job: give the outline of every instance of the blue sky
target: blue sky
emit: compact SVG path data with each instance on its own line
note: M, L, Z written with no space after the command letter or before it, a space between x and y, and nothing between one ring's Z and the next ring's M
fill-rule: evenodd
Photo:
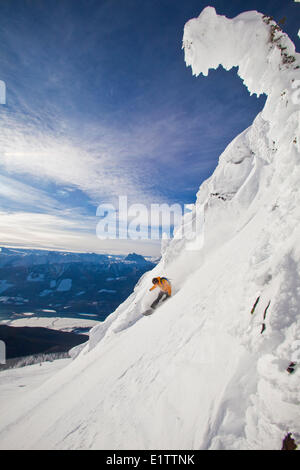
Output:
M265 97L250 96L234 70L227 72L220 68L205 77L195 78L185 64L181 46L184 24L191 18L198 16L205 6L214 6L219 14L233 17L244 11L256 9L279 20L284 16L288 17L284 28L298 48L298 37L300 5L291 0L202 1L186 0L15 0L0 2L0 79L6 82L8 104L0 106L0 226L0 244L42 248L119 253L134 251L145 254L159 254L159 244L147 242L101 241L96 239L96 207L102 203L116 203L118 195L127 195L129 203L175 203L186 204L194 202L199 185L212 173L224 148L239 133L249 126L264 104Z

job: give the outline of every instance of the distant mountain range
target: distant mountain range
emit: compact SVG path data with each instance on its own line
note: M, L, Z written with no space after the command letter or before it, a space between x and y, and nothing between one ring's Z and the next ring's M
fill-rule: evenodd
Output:
M139 278L147 271L153 268L154 263L137 254L132 253L127 256L106 255L90 253L73 253L36 250L2 248L0 252L0 319L17 318L24 315L55 316L91 318L97 320L104 320L119 304L125 300L132 291Z

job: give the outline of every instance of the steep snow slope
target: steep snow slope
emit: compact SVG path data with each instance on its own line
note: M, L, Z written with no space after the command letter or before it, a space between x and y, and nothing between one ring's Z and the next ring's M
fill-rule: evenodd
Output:
M285 370L292 360L299 361L300 251L300 196L299 192L300 172L300 108L295 86L300 78L299 57L290 41L271 20L256 12L247 12L231 20L218 16L213 8L206 8L199 17L186 23L183 42L186 62L197 76L221 64L228 69L238 65L238 72L250 92L268 94L266 106L253 123L226 148L213 175L200 188L194 210L184 218L175 238L168 244L164 241L162 262L142 277L131 296L105 321L91 331L89 344L73 351L74 361L41 386L28 394L11 400L1 417L0 448L93 448L116 449L174 448L213 449L280 449L283 436L289 431L300 442L299 400L299 369L290 376ZM165 275L173 282L174 296L149 317L142 317L141 313L156 294L147 292L155 274ZM193 225L199 221L196 239L191 238Z

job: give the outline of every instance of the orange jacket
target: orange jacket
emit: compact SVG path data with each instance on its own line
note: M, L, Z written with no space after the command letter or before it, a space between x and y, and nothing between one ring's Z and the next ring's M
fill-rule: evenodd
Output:
M171 295L171 285L167 279L165 278L157 277L158 281L158 283L153 285L152 289L151 287L150 290L150 291L154 290L157 286L158 287L164 292L167 292L170 297Z

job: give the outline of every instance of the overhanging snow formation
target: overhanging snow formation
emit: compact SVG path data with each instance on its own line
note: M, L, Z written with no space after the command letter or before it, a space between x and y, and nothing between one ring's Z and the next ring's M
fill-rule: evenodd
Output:
M282 89L288 78L287 70L291 69L288 65L293 65L292 70L297 64L295 54L295 46L289 38L272 19L255 11L244 12L233 19L218 15L213 7L206 7L200 16L189 21L184 28L183 46L185 53L185 60L187 65L192 67L193 74L197 76L201 74L208 75L209 69L216 69L220 64L227 70L237 66L239 75L250 92L258 94L265 93L269 96L279 85Z
M239 66L239 74L251 93L268 93L266 106L253 123L226 148L213 175L201 185L193 211L185 216L178 232L184 235L164 244L162 262L142 277L131 296L105 321L92 330L88 345L73 352L75 360L38 389L26 395L17 403L10 403L0 422L0 446L4 448L87 448L122 449L281 449L284 436L291 432L296 441L300 443L299 396L299 367L291 375L285 370L291 362L299 363L300 310L300 143L300 117L297 84L300 79L299 58L291 42L270 19L256 12L244 13L233 19L218 16L213 8L206 8L199 17L186 24L183 41L187 63L196 75L208 73L209 68ZM141 313L153 300L148 290L155 275L167 276L173 284L174 295L150 317L142 317ZM192 224L199 219L203 227L195 240L190 240Z

